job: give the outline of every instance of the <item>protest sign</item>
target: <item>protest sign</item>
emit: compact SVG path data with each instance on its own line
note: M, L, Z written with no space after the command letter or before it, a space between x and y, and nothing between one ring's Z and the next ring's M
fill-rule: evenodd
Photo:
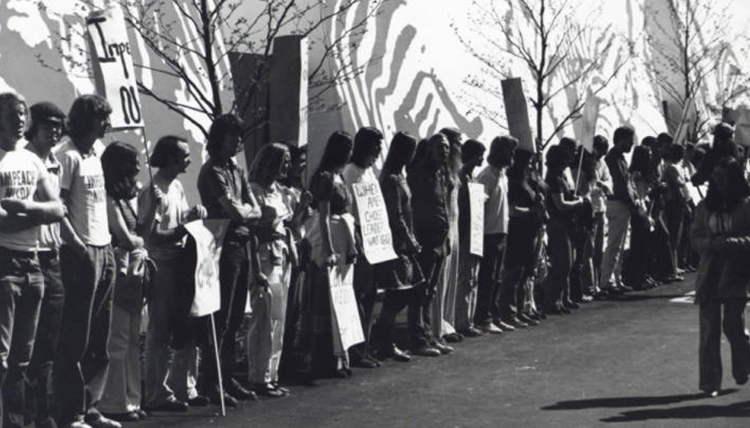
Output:
M87 18L86 23L94 66L94 75L98 92L108 100L113 110L110 116L112 129L142 128L144 124L141 106L134 69L130 43L128 37L124 18L121 9L116 6L103 11L93 13Z
M528 114L527 101L523 88L522 80L519 78L508 79L502 80L501 84L509 132L512 137L516 138L519 142L519 148L535 153L537 148L534 143Z
M484 185L477 183L469 183L470 211L471 220L470 239L470 253L480 257L483 256L484 222L484 207L486 199L486 195L484 191Z
M581 117L574 125L578 132L575 134L578 136L580 144L591 153L593 153L593 140L596 134L596 127L600 109L600 100L590 88L587 93L587 97L583 108Z
M353 265L340 261L336 266L328 268L331 302L334 315L332 318L332 326L335 338L335 346L340 345L342 350L346 350L350 347L365 340L353 287ZM338 336L334 333L338 331Z
M195 277L195 295L190 312L191 316L198 317L212 314L220 309L219 261L224 237L229 223L228 220L198 220L185 224L186 229L195 242L196 254Z
M352 185L358 217L361 229L365 257L370 264L376 264L395 259L397 257L393 248L391 231L387 211L378 182L365 182Z

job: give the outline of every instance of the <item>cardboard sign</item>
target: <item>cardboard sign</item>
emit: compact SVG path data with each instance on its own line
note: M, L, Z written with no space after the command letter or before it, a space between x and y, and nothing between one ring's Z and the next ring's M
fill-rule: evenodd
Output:
M745 147L750 147L750 109L744 108L740 108L736 110L735 129L735 135L734 133L735 142Z
M348 265L341 261L337 265L328 269L332 310L334 314L332 317L332 327L334 332L338 332L338 336L334 333L335 340L334 347L339 349L346 350L353 345L364 342L365 340L353 287L353 265Z
M482 184L476 183L469 183L470 213L471 218L470 241L470 253L477 256L482 257L483 253L484 227L484 206L487 198Z
M600 100L590 88L587 93L587 97L582 111L582 115L576 123L579 132L577 134L580 144L591 153L593 153L593 140L596 134L596 126L600 108Z
M220 309L219 261L221 253L223 240L230 220L215 220L198 220L186 224L185 228L196 243L195 290L195 295L190 312L191 316L198 317L212 314Z
M501 84L508 127L510 135L516 138L519 142L519 148L535 153L536 149L533 139L528 113L527 100L523 90L522 80L519 78L508 79L502 80Z
M123 129L142 128L144 124L140 100L134 70L130 43L128 37L124 18L120 7L113 7L102 12L94 13L87 18L86 22L93 59L95 79L98 93L109 101L113 111L110 117L112 129Z
M387 211L378 182L352 183L356 207L361 229L365 256L368 262L372 265L395 259L397 257L393 248L391 231Z

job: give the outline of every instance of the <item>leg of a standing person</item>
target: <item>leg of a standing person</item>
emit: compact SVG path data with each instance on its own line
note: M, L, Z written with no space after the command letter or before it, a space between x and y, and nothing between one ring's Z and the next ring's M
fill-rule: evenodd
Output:
M85 410L87 423L99 420L101 415L97 408L98 404L102 397L105 388L110 359L108 349L113 307L113 293L115 281L115 262L112 247L108 245L104 247L92 247L93 263L96 272L95 277L97 282L93 300L89 339L85 354L81 362L82 371L85 381L85 391L86 395Z
M724 313L723 326L724 332L730 345L733 377L739 385L747 382L750 371L750 342L745 325L744 313L746 305L746 298L734 298L724 302Z
M544 285L544 301L543 303L545 312L552 313L559 312L562 305L563 291L570 271L566 268L569 253L567 249L567 236L564 230L566 226L556 219L549 223L547 228L548 240L547 253L550 265L546 281Z
M492 307L494 292L496 288L496 273L500 260L501 253L498 247L502 235L498 234L487 234L484 236L483 257L480 263L478 277L477 300L474 318L474 324L479 327L488 326L492 321L492 315L491 311Z
M223 335L221 342L220 354L224 384L231 396L238 395L236 398L243 398L239 395L245 395L243 391L237 391L238 385L234 379L236 354L236 334L244 319L250 282L249 281L249 271L250 265L249 260L249 250L246 245L241 254L241 258L240 268L234 284L231 288L233 292L228 309L229 311L227 323L227 328Z
M81 364L88 347L98 270L94 265L94 247L88 247L85 254L76 253L71 247L63 245L60 251L60 264L65 296L59 339L53 374L56 398L58 402L59 410L57 421L58 425L67 425L75 421L82 420L85 409L85 380Z
M594 271L594 277L598 288L600 286L599 279L601 276L601 270L604 248L604 240L606 228L606 219L605 212L599 212L595 214L594 237L593 261Z
M621 262L621 255L627 235L630 217L629 209L623 202L617 201L607 201L608 236L607 243L603 258L601 271L600 284L601 288L610 287L620 282L618 268Z
M2 419L4 427L24 428L26 376L27 369L31 359L44 289L44 280L37 258L30 254L12 256L10 260L4 257L5 261L11 261L12 266L0 276L0 286L2 295L2 320L0 326L5 343L5 336L10 340L2 346L9 347L7 354L3 351L2 365L8 369L2 376Z
M44 279L44 292L32 357L28 372L31 387L28 391L27 399L32 398L35 402L35 411L34 420L37 427L46 427L52 424L54 394L52 372L54 359L56 355L65 295L60 270L60 264L57 251L39 252L40 265Z
M719 391L721 389L722 377L722 364L720 351L721 329L721 305L718 301L702 302L699 306L700 318L699 331L699 387L702 391L707 392Z
M108 347L109 359L109 366L104 389L101 400L96 407L101 413L111 415L123 414L129 412L127 399L128 377L127 355L130 342L130 328L132 316L129 311L117 305L113 305ZM124 277L120 276L118 280L123 281ZM122 285L117 283L116 287Z

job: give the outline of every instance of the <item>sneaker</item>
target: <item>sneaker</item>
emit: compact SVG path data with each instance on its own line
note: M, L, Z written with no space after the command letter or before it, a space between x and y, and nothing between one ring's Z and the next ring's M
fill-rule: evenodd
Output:
M87 424L92 428L122 428L122 424L116 421L102 415L97 415L85 419L86 424Z
M454 348L446 344L439 341L434 341L436 342L432 344L432 347L438 350L441 354L446 355L453 353L455 350Z
M517 318L518 318L518 320L528 325L529 326L537 326L539 325L539 321L535 320L524 314L519 314Z
M75 420L65 425L65 428L92 428L91 425L79 420Z
M441 352L437 349L427 345L423 345L415 348L412 348L411 353L415 355L429 357L436 357L441 355Z
M516 317L512 317L502 321L506 324L511 326L515 329L528 328L528 324L525 323Z
M478 337L482 336L483 335L482 331L472 326L467 329L461 332L462 336L471 338Z
M495 323L498 327L504 331L509 332L516 330L513 326L500 320L496 320Z
M493 323L490 323L486 325L479 326L479 329L484 333L495 334L499 335L503 333L503 330Z

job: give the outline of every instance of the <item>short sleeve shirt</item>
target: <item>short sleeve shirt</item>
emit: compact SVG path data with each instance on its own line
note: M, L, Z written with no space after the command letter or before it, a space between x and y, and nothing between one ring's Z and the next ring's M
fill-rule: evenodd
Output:
M55 250L59 248L61 244L60 229L60 223L57 222L49 224L44 224L40 225L38 237L39 241L39 250L44 251ZM47 171L49 180L54 194L59 195L61 171L61 166L54 154L50 153L48 157L44 160L44 164Z
M509 221L508 188L508 180L505 171L489 165L476 177L476 182L483 184L488 198L485 203L485 234L507 234Z
M99 154L94 150L88 153L82 153L69 138L59 148L56 154L62 168L60 188L68 192L65 202L67 208L69 220L76 233L85 244L95 246L104 246L112 243L108 225L106 194L104 177Z
M48 179L46 169L39 157L25 149L19 148L11 151L0 150L0 198L5 198L30 201L34 199L39 183ZM39 226L24 230L11 232L0 232L0 246L11 250L22 251L34 251L38 245Z

